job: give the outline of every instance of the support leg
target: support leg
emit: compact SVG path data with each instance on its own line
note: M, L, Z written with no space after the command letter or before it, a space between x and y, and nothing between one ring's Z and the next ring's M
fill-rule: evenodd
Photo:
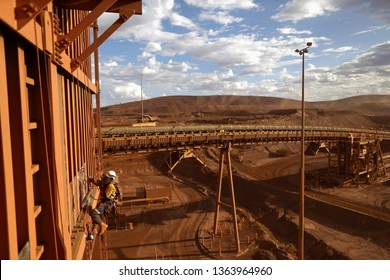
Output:
M239 237L238 224L236 210L235 199L233 179L232 170L231 159L230 155L231 147L230 142L228 148L222 148L221 151L219 167L219 173L217 189L216 207L214 219L214 234L217 234L218 228L219 213L221 204L221 192L222 188L223 168L224 160L226 154L228 173L229 181L229 185L231 200L231 205L234 229L236 245L236 253L240 252L240 242Z
M223 180L223 166L225 151L224 149L221 149L220 159L219 166L219 173L217 189L217 193L216 206L214 220L214 234L217 234L218 226L219 215L221 200L222 178Z
M233 218L235 235L236 245L236 249L237 253L240 252L240 242L238 228L237 216L236 211L235 198L233 180L231 163L231 159L230 155L231 147L229 142L229 146L227 152L227 158L228 172L230 189L231 199L232 210L232 214Z

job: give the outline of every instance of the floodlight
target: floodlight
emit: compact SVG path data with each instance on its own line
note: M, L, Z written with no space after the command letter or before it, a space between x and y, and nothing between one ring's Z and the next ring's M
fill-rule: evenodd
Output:
M307 47L308 47L312 46L312 42L307 42Z

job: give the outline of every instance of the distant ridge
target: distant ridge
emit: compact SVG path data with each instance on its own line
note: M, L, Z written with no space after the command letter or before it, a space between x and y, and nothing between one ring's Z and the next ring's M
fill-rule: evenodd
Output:
M301 106L301 102L297 100L276 97L252 96L214 95L216 96L170 96L154 98L143 101L145 114L175 114L194 112L207 112L211 113L240 112L244 111L252 113L266 113L273 110L298 109L299 110ZM310 102L306 102L307 110L316 109L338 111L356 111L356 113L368 115L372 114L377 115L390 115L390 95L363 95L361 96L350 97L332 101ZM115 115L124 115L139 114L141 109L140 101L132 102L108 106L102 108L102 115L110 116Z

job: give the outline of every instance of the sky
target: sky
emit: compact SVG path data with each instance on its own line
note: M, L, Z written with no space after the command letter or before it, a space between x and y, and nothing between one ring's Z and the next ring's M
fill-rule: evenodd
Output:
M101 106L137 101L150 98L179 95L238 95L269 96L301 100L302 86L302 57L294 50L305 48L308 42L313 42L304 57L305 101L335 100L358 95L390 94L390 0L203 0L143 0L143 15L134 15L117 30L99 49L101 97ZM98 20L100 34L118 18L118 14L105 13Z

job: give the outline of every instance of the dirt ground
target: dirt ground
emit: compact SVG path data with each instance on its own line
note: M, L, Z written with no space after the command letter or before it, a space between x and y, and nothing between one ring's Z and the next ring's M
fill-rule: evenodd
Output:
M155 203L134 205L124 204L118 207L119 217L111 220L109 234L109 259L296 259L296 253L298 214L298 176L299 156L293 152L296 147L291 146L292 154L285 157L270 157L270 152L280 149L279 144L271 147L258 146L233 149L232 154L235 192L239 225L240 253L238 253L230 207L221 207L217 234L214 234L215 192L217 180L219 150L213 149L205 150L201 156L206 166L193 159L184 159L174 170L173 174L168 173L166 163L169 153L114 155L104 157L104 168L118 170L125 202L134 196L136 188L141 186L171 186L173 190L172 198L169 203ZM325 203L320 199L314 197L312 193L323 194L341 199L358 205L363 204L390 213L390 186L382 183L360 186L360 188L310 188L310 182L306 182L308 193L305 202L305 259L390 259L390 231L389 222L378 219L335 205ZM321 168L327 162L321 156L315 158L307 157L307 172ZM230 203L227 183L224 178L223 192L224 202Z
M167 164L169 153L132 154L104 156L104 170L115 169L119 174L119 180L125 196L116 219L111 218L108 236L109 259L295 259L298 236L299 144L275 144L233 147L231 154L238 219L238 245L232 221L231 208L222 206L216 232L214 220L219 157L219 150L210 148L199 152L204 165L192 158L182 160L172 172L168 172ZM381 259L390 260L390 184L381 182L342 188L327 184L322 185L307 178L305 185L305 259L352 259L356 260ZM144 104L145 114L159 117L158 126L211 124L301 125L300 101L266 97L222 96L184 97L173 96L146 100ZM363 96L327 102L307 103L306 126L320 126L381 129L390 130L390 95L384 96ZM139 101L102 108L102 124L104 129L120 125L128 126L137 121L141 105ZM128 202L136 197L139 187L172 187L172 197L168 203L159 202L138 204ZM327 159L324 155L306 156L305 174L326 174ZM225 169L222 194L224 204L231 204ZM382 147L384 153L390 154L390 142Z

